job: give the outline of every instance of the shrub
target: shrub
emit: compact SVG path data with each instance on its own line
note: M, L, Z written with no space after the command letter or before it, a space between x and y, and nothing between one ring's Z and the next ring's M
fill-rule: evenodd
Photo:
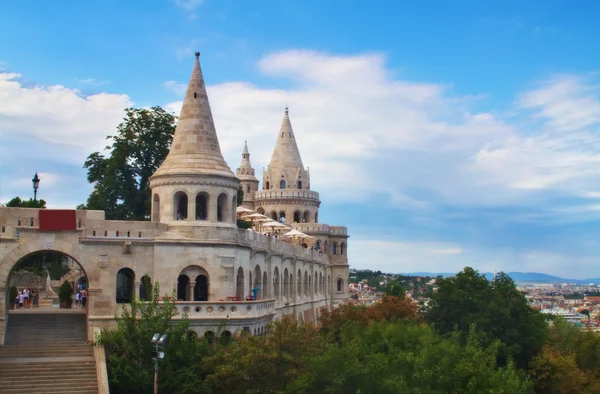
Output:
M66 301L69 306L72 302L72 295L73 291L71 286L69 282L68 281L64 281L61 286L60 286L58 295L61 303Z

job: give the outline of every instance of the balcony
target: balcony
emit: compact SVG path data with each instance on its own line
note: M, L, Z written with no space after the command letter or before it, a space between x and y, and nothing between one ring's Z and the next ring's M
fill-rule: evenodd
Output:
M298 190L291 189L289 190L267 190L259 191L255 192L254 197L255 200L275 199L288 198L297 198L304 199L319 200L319 194L318 192Z
M189 320L234 320L255 319L269 316L275 314L275 300L271 299L269 300L247 301L220 301L216 302L196 301L176 301L175 306L179 316L187 313Z

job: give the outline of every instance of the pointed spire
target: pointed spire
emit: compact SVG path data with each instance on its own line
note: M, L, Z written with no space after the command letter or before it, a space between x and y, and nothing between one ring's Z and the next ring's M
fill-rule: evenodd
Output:
M245 145L242 154L242 158L241 163L238 169L236 169L236 173L237 177L241 180L247 180L259 182L255 176L255 172L251 165L250 160L250 156L247 144L247 141L245 141Z
M285 108L284 116L277 139L275 147L269 166L271 169L282 167L293 169L300 168L304 170L303 164L290 121L288 107Z
M244 155L249 155L248 147L247 145L247 141L245 141L245 144L244 149L242 153Z
M195 52L196 57L193 69L176 128L169 154L160 167L152 177L171 175L219 175L229 177L235 177L222 156L206 90L205 83L199 61L200 52Z

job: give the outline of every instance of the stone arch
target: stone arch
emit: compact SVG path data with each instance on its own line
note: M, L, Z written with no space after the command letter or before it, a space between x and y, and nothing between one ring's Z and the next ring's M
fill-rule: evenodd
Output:
M316 212L314 216L314 223L318 223L318 212Z
M208 301L209 287L208 277L204 275L200 274L195 278L194 293L194 301Z
M134 288L135 274L133 270L129 268L122 268L117 272L116 281L116 303L130 303L134 296Z
M312 291L313 294L317 294L319 293L318 288L318 276L319 275L315 274L314 281L314 283Z
M202 191L197 193L195 198L196 204L196 211L195 216L196 214L196 220L208 220L208 216L210 200L210 196L208 192Z
M309 211L305 211L302 218L302 222L304 223L308 223L310 220L310 213Z
M180 272L178 277L177 296L178 300L193 301L208 301L210 298L210 277L207 271L203 267L196 265L189 265Z
M319 239L317 239L315 243L315 250L317 250L317 251L321 249L321 240Z
M244 299L244 271L242 267L239 267L237 272L236 281L236 296L239 301L243 301Z
M267 190L270 189L270 182L267 181L266 184L266 188Z
M246 193L249 194L250 194L251 190L250 184L247 184L246 187Z
M284 297L289 298L290 296L290 280L289 273L287 268L284 269L283 286L283 293Z
M272 219L276 221L278 220L277 212L276 211L272 211L271 214L271 219Z
M153 197L153 199L152 220L155 222L159 222L160 220L160 198L159 196L156 192Z
M302 188L302 182L303 181L299 180L297 182L297 189L301 190Z
M261 296L262 299L266 299L269 298L269 292L270 294L268 283L268 276L266 271L264 271L263 274L262 283Z
M253 289L258 288L257 292L256 293L256 299L262 299L262 293L263 291L261 281L262 280L261 269L258 263L255 267L254 272L254 276L255 276Z
M189 276L188 276L184 274L180 274L178 277L177 284L177 300L180 301L189 301L189 296L190 280Z
M337 281L337 292L343 292L343 284L344 282L342 278L338 278Z
M297 275L297 296L300 297L302 296L302 273L300 269L299 268Z
M299 211L295 211L293 217L293 222L296 223L300 223L301 221L301 212Z
M280 180L280 189L286 189L286 184L285 180L281 179L283 180Z
M257 209L257 213L264 215L265 214L265 210L261 207Z
M231 342L232 334L230 331L226 330L222 332L221 337L221 343L225 345L229 344Z
M220 222L225 222L227 221L228 213L228 200L227 195L226 193L222 193L218 196L217 203L217 221Z
M340 245L340 255L345 255L346 249L346 245L343 241Z
M180 190L175 192L173 196L173 220L187 220L188 216L188 194L184 191Z
M273 282L274 298L279 301L280 295L280 278L279 271L278 267L275 267L273 277Z
M307 296L309 296L309 278L308 273L305 269L304 278L304 291L303 295L306 297Z
M337 255L337 242L332 242L331 253L333 255Z
M237 219L237 209L236 211L237 203L237 196L233 196L232 199L231 204L230 217L231 223L236 223Z
M278 221L280 222L286 221L285 220L286 218L286 214L285 211L280 211L278 217ZM282 217L284 220L282 221Z
M293 273L290 272L289 279L289 293L288 297L290 300L292 299L293 285L294 284Z

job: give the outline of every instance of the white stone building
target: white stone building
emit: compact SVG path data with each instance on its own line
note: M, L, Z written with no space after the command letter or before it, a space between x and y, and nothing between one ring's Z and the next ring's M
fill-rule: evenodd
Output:
M3 343L6 320L10 319L8 294L11 274L24 257L42 251L55 251L67 255L80 264L87 278L89 291L87 316L89 338L97 330L112 324L120 303L127 302L133 292L139 296L143 289L141 278L146 275L152 282L159 281L162 294L169 294L176 288L178 311L187 313L193 329L201 335L223 328L229 333L245 330L254 334L263 333L270 320L290 314L307 323L318 318L321 308L332 308L348 299L347 231L345 227L318 224L319 194L310 190L310 173L304 169L286 109L271 162L263 177L263 190L258 190L259 182L250 163L247 144L242 154L242 163L234 175L221 153L197 53L191 77L169 154L150 180L152 192L152 220L146 222L104 220L104 211L55 211L68 224L65 228L49 230L40 224L52 211L22 208L0 208L0 343ZM237 227L236 198L240 184L245 193L243 205L279 219L283 217L291 226L312 236L312 240L301 246ZM246 301L256 287L256 299Z

